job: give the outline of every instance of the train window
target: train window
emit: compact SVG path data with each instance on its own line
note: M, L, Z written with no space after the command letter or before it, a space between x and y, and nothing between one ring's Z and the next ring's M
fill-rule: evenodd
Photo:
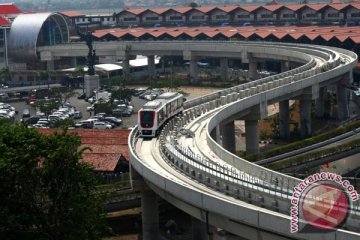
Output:
M182 104L182 98L180 98L176 101L178 102L178 108L181 108Z
M166 107L166 117L168 117L169 116L171 111L171 107L170 104L167 104Z
M174 105L174 109L177 109L178 107L177 101L173 101Z
M153 127L154 123L155 112L153 111L141 111L140 114L140 123L141 127L145 128L149 128Z
M158 116L158 122L160 123L165 119L164 116L164 110L163 109L159 111Z

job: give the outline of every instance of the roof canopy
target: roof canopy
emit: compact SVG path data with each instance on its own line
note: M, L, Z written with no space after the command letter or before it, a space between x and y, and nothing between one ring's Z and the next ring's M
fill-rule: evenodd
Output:
M31 14L21 14L16 17L11 26L8 45L9 47L9 54L14 60L29 61L38 59L37 50L37 46L47 46L69 42L69 31L68 26L63 16L57 13L33 13Z

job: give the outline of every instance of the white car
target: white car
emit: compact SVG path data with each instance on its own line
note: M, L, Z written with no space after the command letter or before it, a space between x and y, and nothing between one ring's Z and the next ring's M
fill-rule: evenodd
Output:
M104 122L95 122L94 125L94 127L92 128L97 129L111 129L112 127L113 126L109 124Z
M13 111L9 109L0 109L0 114L2 115L6 115L12 118L14 118L15 114L16 114L15 111Z
M36 124L44 125L48 125L49 123L50 122L46 119L39 119L39 120Z
M48 117L49 121L58 121L63 120L59 117L61 116L55 115L49 115Z
M54 112L51 114L57 116L62 120L64 120L69 118L69 115L65 115L61 112Z
M49 128L49 127L43 124L37 123L38 124L34 124L33 127L36 128L40 128L45 129Z
M15 111L15 108L12 106L8 104L4 103L0 104L0 109L8 109L12 111Z

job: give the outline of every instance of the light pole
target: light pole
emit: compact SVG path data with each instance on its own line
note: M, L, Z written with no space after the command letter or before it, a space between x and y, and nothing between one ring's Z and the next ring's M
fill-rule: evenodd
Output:
M172 91L173 83L173 61L171 60L170 59L169 63L171 67L171 71L170 82L170 91Z

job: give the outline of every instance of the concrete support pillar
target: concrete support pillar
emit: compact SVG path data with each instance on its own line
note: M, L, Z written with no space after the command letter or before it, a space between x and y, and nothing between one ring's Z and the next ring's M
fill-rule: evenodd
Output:
M75 57L71 57L70 62L71 67L72 67L76 68L77 66L77 58Z
M220 69L221 79L225 81L229 80L228 79L228 59L226 58L220 58Z
M234 121L232 121L228 123L223 125L222 128L222 146L227 150L230 152L235 153L236 149L235 138L235 130Z
M191 55L193 56L191 56L190 65L190 82L191 84L196 83L197 83L198 77L198 73L197 60L196 56Z
M252 60L249 60L249 76L250 80L256 80L258 78L257 65L257 61L254 60L254 59L250 59Z
M54 61L52 60L46 62L47 71L53 71L55 67L54 66Z
M215 130L216 134L216 138L215 138L217 143L219 143L219 145L221 140L220 137L221 133L220 132L220 125L217 125Z
M285 139L289 137L289 100L279 101L279 128L280 138L281 138Z
M206 223L199 220L193 217L192 218L192 239L201 240L206 240L210 239L208 237Z
M312 102L310 97L310 99L306 98L302 99L300 99L300 133L301 137L307 137L311 135L311 104Z
M349 117L349 109L347 97L347 92L346 85L348 81L349 80L344 78L336 84L336 88L337 106L337 117L339 121L343 121L348 119Z
M84 77L84 88L86 96L87 97L89 97L93 95L93 91L95 90L99 90L100 86L99 76L97 75L87 75L87 73Z
M125 77L129 77L130 75L130 64L129 60L130 61L128 57L126 58L122 61L123 63L122 68L123 66L123 76Z
M49 79L40 79L40 81L46 81L46 84L48 84L48 87L51 81L51 74L53 74L54 73L55 65L54 67L54 62L52 59L51 61L47 61L46 63L46 67L49 75L48 78ZM55 72L56 81L57 79L58 81L57 77L57 75ZM44 84L44 82L41 82L41 84Z
M287 61L282 61L280 62L281 64L281 72L285 72L289 70L289 62Z
M324 118L325 110L325 105L326 91L327 91L326 87L323 87L319 88L319 96L316 100L315 98L315 114L316 118L320 119Z
M245 124L246 140L246 154L258 153L259 151L259 135L258 124L258 120L245 120Z
M159 228L158 202L158 198L156 194L152 191L148 189L142 191L141 199L142 219L142 228L143 240L156 240L160 239Z
M155 60L154 55L149 55L151 56L147 56L148 64L148 68L149 78L151 78L155 77Z

